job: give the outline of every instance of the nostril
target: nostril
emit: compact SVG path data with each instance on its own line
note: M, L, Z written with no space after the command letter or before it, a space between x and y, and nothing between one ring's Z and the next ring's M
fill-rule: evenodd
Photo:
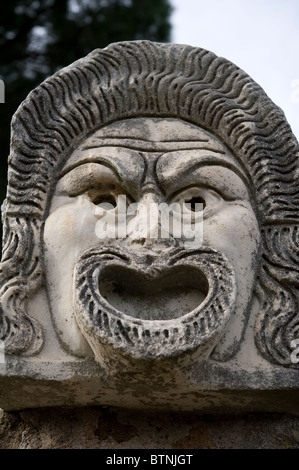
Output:
M194 198L184 201L188 204L190 204L191 211L193 212L197 212L198 209L196 208L198 207L197 204L202 204L202 210L204 210L206 206L206 202L205 201L202 197L198 196L196 197L192 197Z
M153 262L157 259L157 255L155 255L147 254L144 259L146 265L148 266L152 265Z

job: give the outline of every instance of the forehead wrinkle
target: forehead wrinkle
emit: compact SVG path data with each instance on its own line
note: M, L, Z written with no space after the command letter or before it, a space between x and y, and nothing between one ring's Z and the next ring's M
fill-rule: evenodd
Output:
M149 139L125 138L121 137L112 139L105 137L94 143L87 144L81 148L85 151L103 147L118 147L128 149L133 151L148 152L164 152L162 153L172 152L176 150L187 150L198 149L199 147L208 151L214 151L222 154L226 153L220 148L214 149L215 144L213 141L212 146L208 139L172 139L160 141L154 141Z

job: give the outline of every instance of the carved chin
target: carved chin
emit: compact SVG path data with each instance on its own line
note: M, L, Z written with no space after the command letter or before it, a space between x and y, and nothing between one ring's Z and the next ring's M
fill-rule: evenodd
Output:
M145 257L138 257L126 251L110 247L102 250L89 250L82 255L75 268L74 305L76 318L81 330L94 352L96 359L102 363L112 353L135 359L155 360L175 356L196 350L199 356L206 356L214 347L223 332L225 325L234 309L236 293L235 273L233 268L223 254L208 247L204 247L195 250L177 249L152 261Z

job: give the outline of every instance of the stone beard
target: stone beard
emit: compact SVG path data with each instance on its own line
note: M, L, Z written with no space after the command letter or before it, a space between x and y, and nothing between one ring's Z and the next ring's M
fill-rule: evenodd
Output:
M186 367L208 363L226 369L244 361L252 367L298 368L291 355L298 337L298 143L281 111L248 75L230 62L207 51L189 46L134 41L115 44L95 51L49 78L28 96L13 118L7 197L3 209L4 239L0 275L0 336L9 357L46 357L52 343L55 359L61 352L77 364L86 360L96 368L96 374L139 369L145 376L153 364L162 364L165 370L182 370ZM148 216L153 206L174 208L168 214L168 237L163 236L163 218L161 214L154 221ZM123 214L119 202L122 196L126 202L126 236L110 236ZM191 243L186 234L194 232L201 219L203 234ZM46 291L46 309L32 301L41 291ZM183 229L189 227L183 236L177 236L175 229L179 213Z

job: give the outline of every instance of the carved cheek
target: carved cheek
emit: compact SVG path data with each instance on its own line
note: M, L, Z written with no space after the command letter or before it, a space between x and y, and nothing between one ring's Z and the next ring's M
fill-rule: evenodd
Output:
M59 337L66 349L70 349L76 354L86 356L90 355L90 349L77 326L73 313L72 291L73 287L73 270L77 260L86 249L96 243L97 239L94 232L95 224L97 220L92 211L88 201L73 200L75 201L59 207L50 214L45 223L44 236L44 244L45 272L50 303L55 327L59 333Z
M238 274L245 270L251 270L256 264L256 259L258 254L260 241L260 234L257 220L249 202L245 201L237 202L225 203L223 209L212 217L208 219L204 220L203 233L204 244L216 248L225 254L234 266Z
M86 249L95 245L98 241L95 232L95 228L97 221L94 211L94 206L86 199L82 198L78 198L71 203L57 208L46 220L44 234L44 242L47 249L54 258L57 253L60 257L64 255L68 257L71 252L75 257Z

